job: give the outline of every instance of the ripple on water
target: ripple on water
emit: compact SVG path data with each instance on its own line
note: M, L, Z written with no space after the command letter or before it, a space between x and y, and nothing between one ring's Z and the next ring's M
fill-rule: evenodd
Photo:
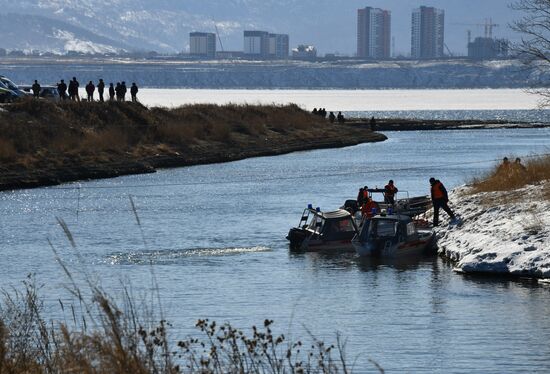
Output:
M107 255L102 262L103 264L118 265L148 265L152 264L159 265L167 265L176 264L189 258L200 257L216 257L231 256L245 254L266 252L270 252L272 248L261 246L253 247L214 248L175 249L169 250L149 250L125 252L117 252Z

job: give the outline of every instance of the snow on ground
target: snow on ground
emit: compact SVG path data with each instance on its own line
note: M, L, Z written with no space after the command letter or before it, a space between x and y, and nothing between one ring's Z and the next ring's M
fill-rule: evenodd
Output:
M467 195L468 187L462 187L453 191L450 198L456 213L464 220L460 226L440 227L436 229L439 237L439 252L450 259L457 262L456 269L466 273L493 273L550 278L550 202L542 199L544 184L530 186L511 192L496 192Z
M280 104L295 103L308 110L319 107L327 107L327 110L356 111L375 110L381 111L392 110L506 110L525 110L537 108L539 97L528 93L521 89L435 89L413 90L406 89L384 90L261 90L229 89L224 90L208 89L165 89L143 88L138 95L141 102L149 106L163 106L174 107L186 104L197 103L213 103L222 105L230 103L243 104Z

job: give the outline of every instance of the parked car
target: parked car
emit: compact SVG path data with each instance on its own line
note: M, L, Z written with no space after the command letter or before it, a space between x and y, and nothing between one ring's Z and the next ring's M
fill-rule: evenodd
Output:
M0 88L0 103L7 103L12 101L13 100L13 96L11 90L1 87Z
M60 97L56 86L41 86L41 91L40 89L39 97L50 100L55 101L59 101ZM32 88L32 86L28 86L26 85L24 86L19 86L19 88L23 90L27 95L33 95Z
M26 96L29 95L22 90L8 78L2 75L0 75L0 88L2 88L10 90L13 97L14 98L21 98Z

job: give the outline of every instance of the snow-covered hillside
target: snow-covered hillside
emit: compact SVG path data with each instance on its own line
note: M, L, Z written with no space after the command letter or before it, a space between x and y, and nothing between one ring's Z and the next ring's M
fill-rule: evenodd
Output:
M479 272L550 278L550 203L542 197L544 192L545 184L527 186L517 191L482 193L472 195L466 194L467 188L461 188L454 191L449 197L456 211L464 220L463 225L438 228L440 253L456 261L458 270L469 273L479 273Z
M115 53L121 50L130 50L134 47L117 40L99 35L86 29L67 22L41 16L14 14L0 14L0 48L23 50L29 52L33 50L48 51L57 54L63 54L69 51L74 51L86 53Z
M421 62L404 62L369 64L361 64L346 62L318 63L294 62L232 62L228 61L199 63L195 62L152 62L108 61L92 63L76 60L61 61L56 63L35 61L11 62L4 64L0 61L0 73L11 77L15 82L23 83L38 79L43 82L54 83L63 78L78 76L81 81L105 79L109 82L125 81L136 82L141 86L165 88L313 88L370 89L393 88L523 88L531 86L538 86L542 82L550 80L550 71L545 77L536 72L526 71L518 61L499 61L480 63L474 63L463 61Z

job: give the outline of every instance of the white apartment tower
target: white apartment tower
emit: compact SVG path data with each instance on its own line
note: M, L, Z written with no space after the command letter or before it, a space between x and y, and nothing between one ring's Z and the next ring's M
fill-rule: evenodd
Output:
M190 32L190 55L195 57L206 58L216 58L216 36L214 33L194 32Z

